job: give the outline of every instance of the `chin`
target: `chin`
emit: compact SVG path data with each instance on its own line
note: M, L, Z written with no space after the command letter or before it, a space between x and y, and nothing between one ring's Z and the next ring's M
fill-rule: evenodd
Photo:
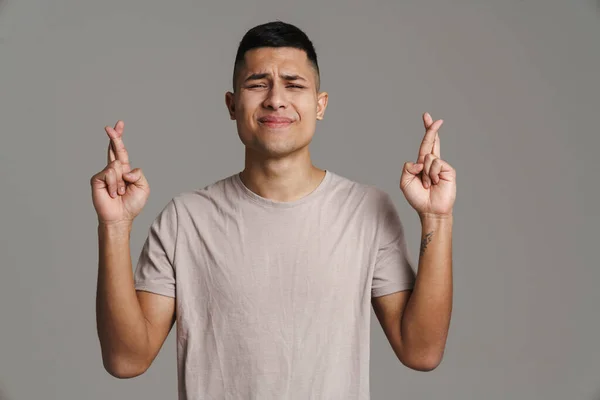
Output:
M269 158L281 158L289 155L293 153L299 149L292 145L283 146L265 143L255 143L252 147L253 150Z
M254 152L268 157L279 158L296 152L308 146L313 136L303 137L307 135L288 129L275 129L263 128L250 133L245 133L239 134L240 139L245 146ZM283 136L278 137L279 133Z

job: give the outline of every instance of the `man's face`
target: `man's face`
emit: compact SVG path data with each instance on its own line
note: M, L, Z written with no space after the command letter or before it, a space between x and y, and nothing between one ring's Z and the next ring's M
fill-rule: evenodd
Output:
M235 94L230 92L226 93L226 101L231 119L236 119L239 136L244 145L268 158L280 158L307 148L315 132L316 119L322 119L327 103L327 93L317 93L317 75L304 51L294 48L266 48L251 49L245 55L245 61L237 76Z

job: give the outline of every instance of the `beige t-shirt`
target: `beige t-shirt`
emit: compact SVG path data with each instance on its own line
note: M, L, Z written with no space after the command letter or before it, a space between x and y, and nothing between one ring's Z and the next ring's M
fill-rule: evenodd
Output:
M237 173L201 189L180 193L169 202L152 223L135 270L135 288L176 298L176 333L179 400L221 399L294 400L322 399L365 400L370 398L369 377L371 298L413 288L415 277L413 264L408 252L401 222L390 196L380 189L352 181L327 170L324 179L313 192L294 202L277 202L261 197L248 189Z

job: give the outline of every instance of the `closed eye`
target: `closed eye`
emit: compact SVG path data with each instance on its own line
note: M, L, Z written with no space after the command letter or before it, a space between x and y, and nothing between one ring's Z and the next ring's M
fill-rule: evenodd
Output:
M267 86L263 84L253 84L255 85L251 85L245 86L248 88L266 88ZM296 88L301 89L305 88L304 86L298 85L291 84L286 86L286 87L291 88Z

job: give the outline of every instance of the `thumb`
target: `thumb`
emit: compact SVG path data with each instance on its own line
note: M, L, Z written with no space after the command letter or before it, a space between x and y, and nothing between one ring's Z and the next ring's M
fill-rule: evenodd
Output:
M143 187L147 187L148 183L141 169L142 168L135 168L129 172L122 175L124 180L129 183L131 183L141 188Z
M422 168L423 170L424 165L423 163L419 163L407 162L404 165L404 169L408 174L412 175L416 175L421 172Z

